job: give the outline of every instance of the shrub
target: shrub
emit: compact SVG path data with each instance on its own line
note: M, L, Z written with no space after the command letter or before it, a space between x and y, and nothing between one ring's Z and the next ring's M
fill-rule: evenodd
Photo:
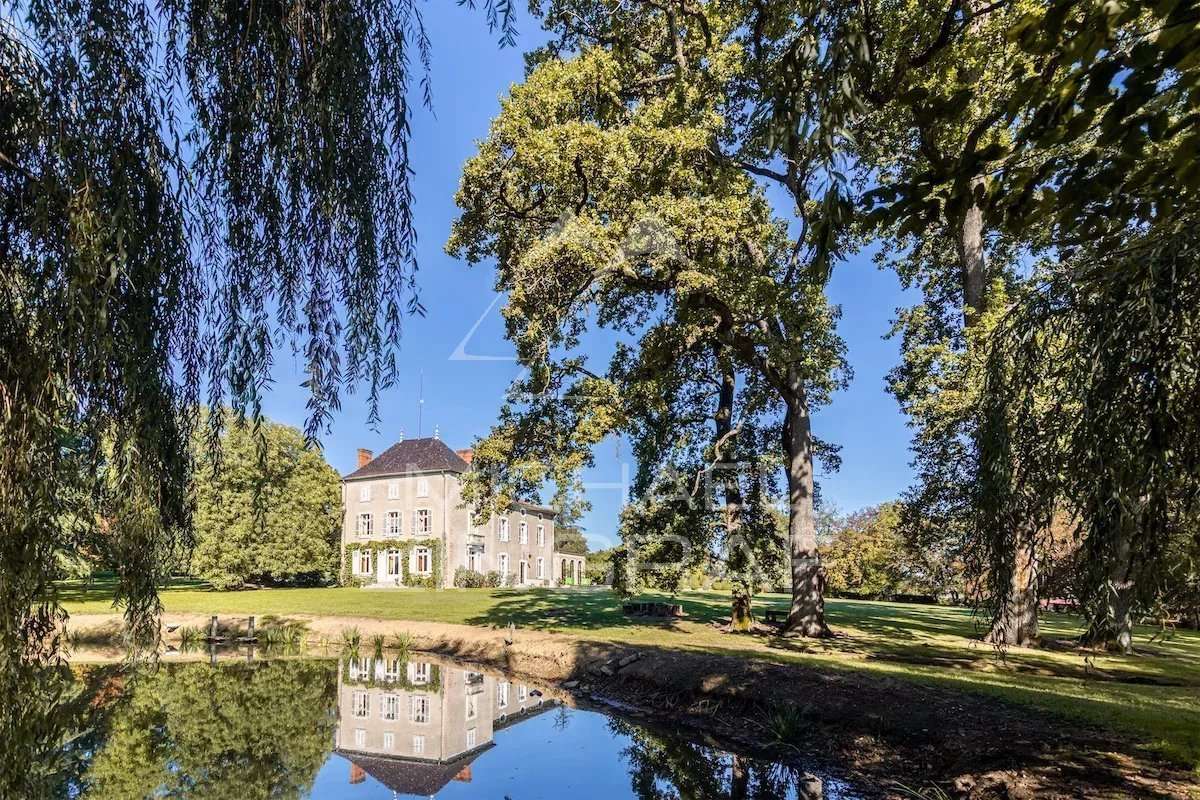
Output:
M499 573L495 571L480 573L460 566L454 573L454 586L460 588L495 588L501 585Z

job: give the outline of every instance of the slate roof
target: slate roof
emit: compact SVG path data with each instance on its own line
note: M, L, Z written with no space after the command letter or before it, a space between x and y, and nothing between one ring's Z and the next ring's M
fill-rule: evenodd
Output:
M432 797L453 780L484 750L493 745L490 743L467 752L448 762L422 761L397 757L375 756L357 752L338 750L342 755L384 786L397 794Z
M402 441L391 446L362 467L344 477L348 479L403 474L410 472L447 472L464 473L470 469L469 465L441 440L436 438L421 438Z

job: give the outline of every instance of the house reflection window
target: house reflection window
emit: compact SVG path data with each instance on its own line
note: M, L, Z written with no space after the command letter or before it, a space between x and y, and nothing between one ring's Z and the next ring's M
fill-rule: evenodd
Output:
M503 709L507 708L509 700L509 690L510 684L506 681L499 683L497 689L497 706L499 709Z
M398 658L393 659L389 659L384 662L384 680L391 682L397 682L400 678L401 666L403 662Z
M409 664L410 680L413 684L423 685L430 683L431 671L431 665L426 662L417 662Z
M478 714L478 709L477 696L468 694L466 697L465 719L469 721L477 718Z
M471 728L466 731L466 748L471 749L475 748L477 744L477 728Z
M384 750L391 751L395 750L395 736L393 732L388 731L383 733L383 746Z
M383 698L382 715L382 719L390 721L394 721L399 718L400 700L399 695L385 695Z
M427 723L429 720L429 698L422 696L415 696L411 698L410 716L410 720L415 723Z
M354 733L355 745L357 748L362 749L366 747L366 729L356 729Z
M414 735L412 738L412 753L415 755L420 755L425 753L425 737L422 735Z
M357 718L365 718L369 717L370 709L370 702L368 693L364 691L357 691L353 693L352 706L352 715Z

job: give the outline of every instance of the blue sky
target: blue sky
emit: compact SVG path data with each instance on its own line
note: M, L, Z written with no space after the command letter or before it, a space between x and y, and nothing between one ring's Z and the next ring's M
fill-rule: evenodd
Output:
M399 356L401 381L382 396L380 430L369 430L365 400L361 394L343 397L343 407L322 442L329 462L342 473L352 470L358 446L379 451L399 439L401 428L410 439L417 434L418 387L423 374L424 398L423 433L430 436L436 424L441 438L455 448L464 447L488 431L502 402L505 389L518 371L505 340L490 265L471 267L444 254L443 247L456 210L453 201L461 167L485 132L503 94L523 76L522 52L542 40L532 20L521 17L518 48L499 49L481 14L448 2L423 6L434 49L433 75L434 113L419 112L414 123L415 215L419 238L419 286L427 316L407 320ZM909 432L893 398L884 392L884 376L898 359L897 341L884 341L896 308L911 303L892 272L878 270L866 254L837 265L829 289L829 298L843 308L839 331L846 340L855 376L851 386L814 417L815 434L843 447L840 473L819 476L825 498L846 511L893 499L909 484ZM628 446L613 440L598 448L595 468L584 476L593 510L584 523L593 548L614 544L617 515L625 496L622 486L630 471ZM300 427L305 419L305 397L297 362L281 350L264 410L273 419Z

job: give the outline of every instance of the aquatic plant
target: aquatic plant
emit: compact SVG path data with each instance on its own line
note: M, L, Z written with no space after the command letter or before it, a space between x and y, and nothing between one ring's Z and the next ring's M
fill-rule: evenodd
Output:
M810 726L805 709L791 704L786 704L771 709L767 712L764 725L768 740L777 744L794 747L796 742L802 739Z
M357 652L362 642L362 637L361 633L357 627L352 626L347 628L343 628L341 633L343 648L351 652Z
M199 626L181 626L178 631L181 644L186 647L194 646L203 642L205 637L204 631Z
M914 788L901 783L895 783L891 788L901 796L911 798L911 800L951 800L951 795L943 789L935 784L931 784L925 789Z
M406 659L413 648L413 636L405 630L393 635L391 642L391 648L400 652L401 657Z

